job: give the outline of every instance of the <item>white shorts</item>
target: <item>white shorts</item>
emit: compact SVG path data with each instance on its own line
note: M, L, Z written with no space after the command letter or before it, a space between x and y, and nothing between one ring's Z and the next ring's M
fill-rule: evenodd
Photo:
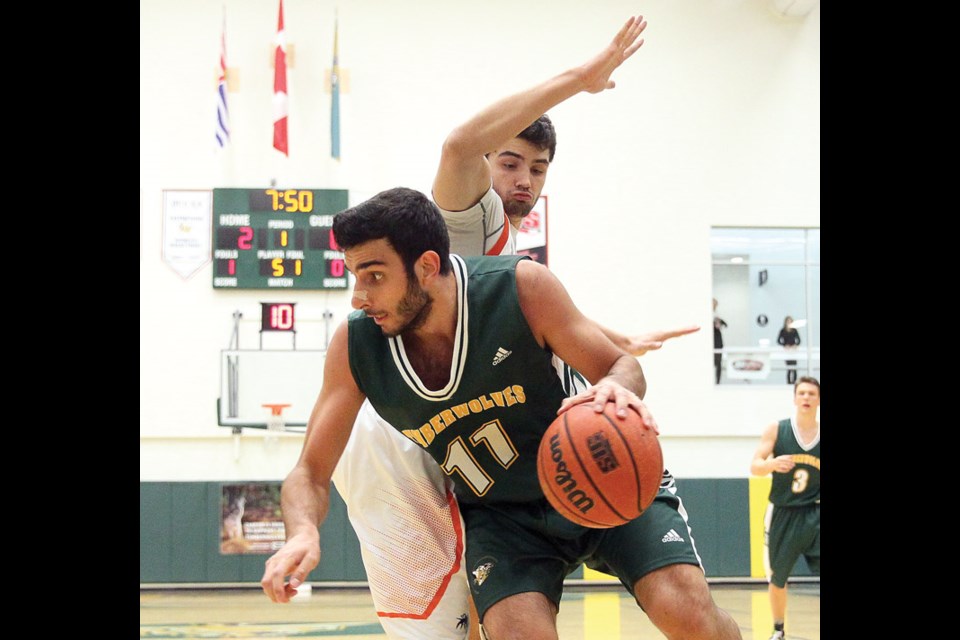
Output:
M360 542L362 560L377 613L388 638L392 640L464 640L468 633L469 589L465 564L465 545L463 521L449 481L432 458L381 418L366 400L359 413L347 446L333 474L333 481L347 506L349 518Z

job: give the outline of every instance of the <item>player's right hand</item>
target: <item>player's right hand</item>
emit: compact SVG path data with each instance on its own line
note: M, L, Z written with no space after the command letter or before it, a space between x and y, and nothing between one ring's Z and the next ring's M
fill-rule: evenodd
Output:
M773 459L773 472L785 473L789 472L794 468L795 464L793 457L789 453L784 455L778 456Z
M294 536L285 543L283 547L266 561L264 574L261 580L261 586L264 592L273 602L286 603L297 593L297 588L304 583L308 575L319 563L321 553L317 538L309 536ZM285 581L289 575L289 582Z

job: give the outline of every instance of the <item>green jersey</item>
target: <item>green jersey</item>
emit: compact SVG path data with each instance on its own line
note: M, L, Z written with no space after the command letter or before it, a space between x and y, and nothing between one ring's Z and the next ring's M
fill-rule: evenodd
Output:
M354 379L379 414L391 425L426 450L455 482L458 499L464 502L524 502L543 498L537 475L537 453L542 435L553 420L566 394L552 364L552 352L538 344L520 308L516 280L516 265L524 256L487 256L464 258L451 255L457 285L458 315L449 379L442 388L430 389L423 384L405 352L402 336L387 338L373 320L359 310L349 316L349 360Z
M801 444L792 417L779 421L777 438L773 451L773 457L790 454L796 464L790 473L773 473L770 500L774 505L782 507L795 507L816 504L820 502L820 437L819 430L812 442L805 445Z

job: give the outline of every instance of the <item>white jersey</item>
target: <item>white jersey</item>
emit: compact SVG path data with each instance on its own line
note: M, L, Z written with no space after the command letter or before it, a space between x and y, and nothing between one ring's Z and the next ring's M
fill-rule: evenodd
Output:
M346 447L333 475L333 481L347 506L349 519L357 535L369 586L376 610L387 637L393 640L419 640L425 638L463 640L468 634L469 587L465 565L464 525L450 483L436 462L417 445L380 418L369 402L364 401Z
M463 256L492 255L516 255L516 231L506 217L501 197L491 187L476 205L462 212L451 212L440 209L447 226L450 239L450 252Z
M361 554L374 604L387 637L393 640L463 640L468 635L469 587L465 562L464 525L449 480L434 460L421 448L384 421L366 400L361 408L344 452L333 473L333 482L347 506L348 516L360 542ZM452 253L467 255L496 255L516 253L515 232L505 215L502 200L491 187L476 205L463 212L442 211L449 230Z

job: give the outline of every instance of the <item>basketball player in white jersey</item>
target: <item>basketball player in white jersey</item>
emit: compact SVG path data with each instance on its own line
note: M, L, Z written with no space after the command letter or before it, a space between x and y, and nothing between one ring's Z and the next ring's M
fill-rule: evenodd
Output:
M362 558L378 616L387 636L393 640L479 638L475 614L471 614L462 522L450 481L432 458L388 424L365 401L332 479L348 508L348 516L360 542ZM550 108L583 91L595 93L614 86L610 74L639 48L645 23L640 17L628 20L611 44L592 60L526 92L497 102L454 131L445 143L433 191L449 227L452 253L463 255L516 253L516 234L522 221L538 200L555 147L552 125L545 116L531 126L547 127L552 143L548 158L529 162L519 155L533 144L516 136ZM661 347L664 340L697 331L696 325L672 331L655 332L630 338L604 330L617 345L636 356ZM578 381L558 362L558 371L568 384ZM571 395L586 387L582 387L566 386ZM484 159L490 152L497 152L497 158Z

